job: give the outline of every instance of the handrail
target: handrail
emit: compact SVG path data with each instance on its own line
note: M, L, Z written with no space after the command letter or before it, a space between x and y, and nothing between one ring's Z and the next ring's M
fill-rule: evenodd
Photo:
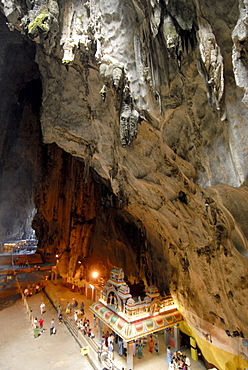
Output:
M94 352L100 357L103 352L102 347L101 345L97 343L94 339L89 337L81 332L74 321L73 316L69 314L67 317L65 316L62 318L64 322L68 329L74 337L79 345L84 346L84 344L80 339L81 336L91 347ZM114 361L110 360L107 356L107 358L103 360L103 364L110 370L121 370L112 362Z
M32 328L33 328L33 316L31 312L30 307L28 304L27 299L24 294L18 278L17 275L15 278L18 289L22 297L23 303L24 301L24 305L26 308L26 310L28 314L29 318Z

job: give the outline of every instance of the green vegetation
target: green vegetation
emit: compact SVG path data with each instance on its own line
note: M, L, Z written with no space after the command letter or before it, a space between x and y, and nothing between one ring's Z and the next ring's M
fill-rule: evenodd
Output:
M41 13L28 25L28 29L29 33L30 33L34 34L38 27L39 28L44 31L49 31L49 26L47 22L45 21L48 19L49 15L49 13Z

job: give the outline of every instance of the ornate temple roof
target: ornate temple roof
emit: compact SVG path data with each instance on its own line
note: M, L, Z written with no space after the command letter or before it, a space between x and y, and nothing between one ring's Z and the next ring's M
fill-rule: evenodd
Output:
M144 336L171 326L184 320L179 311L175 307L170 311L165 312L156 314L152 316L141 317L137 317L137 320L133 321L129 321L124 318L123 315L117 313L113 311L108 307L98 302L93 304L89 307L90 311L112 330L127 342L140 338Z

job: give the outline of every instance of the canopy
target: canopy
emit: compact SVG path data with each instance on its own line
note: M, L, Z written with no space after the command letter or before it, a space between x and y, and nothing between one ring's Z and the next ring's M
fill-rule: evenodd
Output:
M169 327L174 325L179 322L183 321L183 318L176 308L169 312L165 312L156 314L152 316L140 318L139 316L136 320L129 321L117 313L113 311L108 307L98 302L93 304L89 307L90 311L112 330L127 342L140 338L146 335L152 334L152 333Z

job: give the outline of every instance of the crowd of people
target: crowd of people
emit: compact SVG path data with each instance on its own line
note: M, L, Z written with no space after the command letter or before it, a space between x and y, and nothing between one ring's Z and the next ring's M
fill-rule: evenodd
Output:
M76 322L78 329L82 331L84 335L86 335L91 338L94 338L95 336L92 332L92 330L90 326L90 320L85 317L80 319L76 321L74 315L74 319Z
M68 302L64 312L67 314L73 314L74 321L78 329L86 336L90 338L96 337L92 331L90 320L85 314L85 306L83 300L79 306L78 300L74 299L70 302ZM112 362L114 359L114 348L115 346L119 356L127 356L127 342L115 333L107 331L102 333L101 350L101 356L107 356ZM146 345L150 353L155 353L159 354L159 348L156 334L148 336L132 341L132 350L133 356L137 356L139 359L143 358L143 350ZM190 370L190 358L180 351L172 352L171 347L167 346L167 361L169 370ZM44 320L41 316L39 320L35 316L33 320L34 336L36 338L44 332ZM39 292L44 289L42 283L37 284L30 284L25 288L24 293L26 297ZM56 332L54 318L50 323L50 335L55 334ZM57 307L57 313L60 324L62 321L62 308L59 304ZM40 313L42 317L45 313L45 303L41 301L40 308ZM93 319L93 324L96 328L96 317L94 314Z
M114 352L114 343L118 344L117 345L117 349L119 356L127 356L127 343L123 339L113 332L109 334L109 330L102 334L102 355L108 355L109 359L113 360ZM156 339L156 335L151 335L148 337L144 337L140 339L132 341L132 350L133 356L137 356L139 359L143 358L143 350L146 345L150 353L159 354L159 349L158 342ZM190 370L190 359L186 354L179 351L172 352L171 348L169 345L167 348L167 352L168 370Z
M190 361L189 357L184 354L180 351L176 351L173 353L170 346L168 346L167 349L167 353L168 369L171 370L190 370Z
M116 344L118 355L121 356L127 357L127 346L128 346L127 342L123 340L120 336L113 332L111 333L107 330L102 336L101 349L103 354L108 354L109 359L113 360L114 352L114 344ZM133 356L135 357L137 356L140 360L143 356L143 350L146 345L148 345L148 348L151 353L155 353L159 354L159 350L158 343L155 339L154 336L150 336L149 339L146 337L140 339L134 340L131 343Z
M33 326L34 334L34 338L36 338L43 333L44 333L44 324L45 320L41 317L38 321L37 317L34 317L33 320ZM56 332L54 319L52 319L50 323L50 335L55 334ZM45 313L45 304L43 301L40 305L41 316L42 315Z
M66 314L70 314L73 313L73 317L78 329L83 332L83 334L88 336L89 337L94 338L95 336L92 332L92 327L91 329L90 321L85 315L85 308L83 300L79 308L78 300L74 299L73 298L72 302L68 302L65 311ZM61 307L59 306L57 307L58 317L61 322L62 318ZM94 326L96 326L96 321L94 317Z
M26 288L25 288L23 293L26 298L38 293L44 289L44 285L41 281L41 283L36 283L38 284L32 283L34 284L28 284Z

